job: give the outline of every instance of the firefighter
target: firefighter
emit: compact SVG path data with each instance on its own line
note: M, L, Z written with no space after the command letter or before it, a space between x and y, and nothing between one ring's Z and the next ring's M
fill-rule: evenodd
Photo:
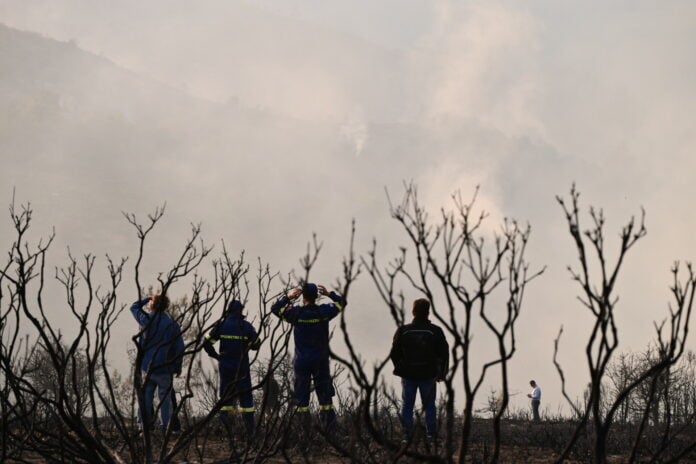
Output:
M260 346L260 340L255 329L245 318L242 311L245 306L238 300L231 300L227 306L222 318L205 337L203 348L210 356L218 361L220 385L221 411L221 419L229 432L231 423L229 413L235 409L234 403L239 402L238 410L242 415L248 440L254 433L254 409L252 386L248 354L249 350L258 350ZM216 352L214 344L220 340L220 352Z
M326 429L333 425L336 417L332 402L335 392L333 387L329 361L329 321L338 315L346 305L345 298L334 292L328 292L324 286L306 282L302 287L294 288L286 295L281 296L271 307L272 313L293 326L295 353L293 362L294 374L294 390L298 413L305 428L309 423L310 386L313 379L319 405L321 423ZM333 302L322 304L316 303L319 294L329 297ZM302 305L293 305L294 300L300 296L304 297Z

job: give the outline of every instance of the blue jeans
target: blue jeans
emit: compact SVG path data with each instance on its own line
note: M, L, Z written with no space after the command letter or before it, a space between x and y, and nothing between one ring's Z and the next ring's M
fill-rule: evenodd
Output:
M417 392L420 391L421 402L425 413L427 435L435 436L436 430L436 407L435 403L436 397L436 383L435 379L415 380L402 378L402 422L403 432L406 437L410 437L413 432L413 421L415 401Z
M155 409L153 404L155 391L157 389L162 426L163 430L169 423L171 413L172 379L172 375L168 373L150 374L149 379L144 386L144 403L140 409L141 414L147 417L141 417L142 423L149 426L153 425L155 419L154 415ZM143 379L147 379L147 373L143 370Z
M535 423L540 421L539 408L540 404L540 400L536 400L532 399L531 403L533 415L533 419Z

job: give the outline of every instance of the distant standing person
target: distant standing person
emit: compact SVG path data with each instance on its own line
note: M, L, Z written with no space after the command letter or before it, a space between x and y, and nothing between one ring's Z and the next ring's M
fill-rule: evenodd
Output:
M253 400L252 384L248 354L249 350L258 350L260 346L260 340L254 327L246 320L242 312L244 306L239 300L231 300L227 306L222 318L205 337L203 348L210 356L218 361L219 372L221 408L221 418L229 433L231 424L229 418L229 412L235 410L234 403L239 401L239 407L245 426L248 440L253 436L255 426L254 421L255 410ZM220 340L220 353L216 351L213 345Z
M412 311L413 319L411 323L398 328L394 336L390 356L394 366L394 374L402 378L402 427L404 435L404 440L410 440L413 433L413 419L416 394L420 392L421 403L425 412L426 424L426 432L429 440L433 440L436 435L436 382L444 380L449 367L449 347L443 332L441 328L431 323L429 319L430 303L427 299L418 299L414 301Z
M300 416L305 427L309 425L309 410L310 388L313 379L320 408L320 417L324 427L328 428L335 423L335 413L331 399L335 394L332 382L329 359L329 321L338 315L346 305L345 298L335 292L328 292L324 286L306 282L301 288L296 288L279 298L271 307L272 314L293 325L295 351L293 363L294 373L294 390L297 406L297 412ZM319 294L329 297L333 302L322 304L316 303ZM293 305L293 301L302 294L303 305Z
M532 392L527 395L531 400L531 403L533 415L534 422L539 422L540 420L539 409L541 397L541 389L534 380L530 380L529 384L532 388Z
M137 368L141 369L143 377L143 388L142 400L139 405L141 420L144 427L151 427L154 421L154 394L157 389L161 419L161 429L165 431L169 424L172 409L173 376L181 373L185 345L181 333L179 324L166 313L170 300L164 295L157 294L152 297L147 297L134 303L129 309L140 326L140 333L138 339L138 349L141 361Z

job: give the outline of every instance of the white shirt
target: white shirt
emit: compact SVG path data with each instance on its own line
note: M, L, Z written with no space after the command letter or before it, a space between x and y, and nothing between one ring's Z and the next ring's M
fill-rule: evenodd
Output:
M531 396L532 400L535 400L540 401L541 397L541 390L539 386L538 385L532 389Z

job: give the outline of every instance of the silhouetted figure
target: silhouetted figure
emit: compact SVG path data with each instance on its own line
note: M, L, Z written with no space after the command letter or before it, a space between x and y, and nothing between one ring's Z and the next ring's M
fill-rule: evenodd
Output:
M416 394L420 391L421 403L425 412L427 439L432 440L436 435L436 382L444 380L448 369L449 361L449 347L443 332L440 328L429 321L430 302L425 299L416 299L413 304L413 319L411 323L398 328L394 336L390 357L394 366L394 374L402 378L402 430L406 441L411 439L413 432L413 419Z
M541 397L541 389L534 380L530 380L529 384L532 388L532 392L527 395L531 400L531 405L533 414L533 418L534 422L539 422L540 420L539 410Z
M142 370L144 384L143 399L139 407L142 425L150 428L154 421L154 394L157 389L160 407L161 425L162 430L166 429L169 424L172 409L173 375L180 375L182 366L184 349L184 344L179 324L165 312L169 305L169 299L164 295L158 294L133 303L130 309L135 319L140 325L141 333L138 339L138 346L142 354L141 365L136 367Z
M220 396L222 404L220 417L229 432L231 427L229 412L235 409L235 402L239 403L239 409L243 418L248 439L252 436L254 431L254 409L252 386L248 354L248 350L258 350L260 346L260 341L253 326L245 320L242 311L244 306L239 300L231 300L223 315L223 319L216 324L206 336L203 347L208 354L218 361L220 385ZM220 352L218 353L212 345L220 341Z
M309 426L309 410L310 388L313 379L320 409L320 418L324 427L328 428L335 423L335 414L332 399L335 393L332 382L329 359L329 321L338 315L346 305L345 298L334 292L328 292L324 286L307 283L300 288L296 288L278 299L271 307L272 313L293 326L295 352L293 364L294 372L294 390L297 406L297 412L301 417L302 423ZM318 294L330 297L333 303L315 304ZM303 305L297 305L291 303L301 294L303 298Z

